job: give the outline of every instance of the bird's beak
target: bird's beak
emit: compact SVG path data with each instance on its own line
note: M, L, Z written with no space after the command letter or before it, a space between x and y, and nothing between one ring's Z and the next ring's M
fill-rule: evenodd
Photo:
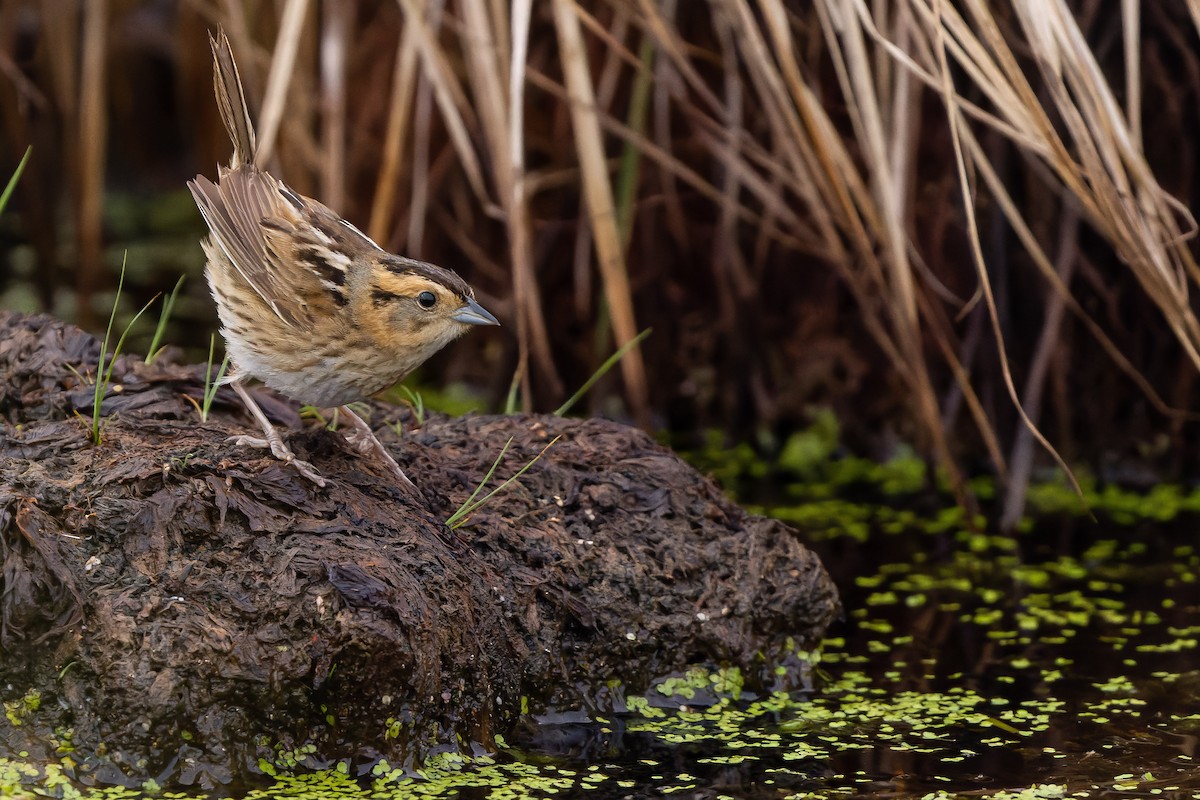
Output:
M468 298L465 304L452 315L451 319L464 324L475 325L499 325L499 321L473 298Z

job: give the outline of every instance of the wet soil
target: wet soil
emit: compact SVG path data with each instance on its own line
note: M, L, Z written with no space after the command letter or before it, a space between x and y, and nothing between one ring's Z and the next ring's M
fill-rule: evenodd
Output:
M221 785L289 754L314 765L341 758L366 767L379 758L410 766L438 748L489 748L527 709L588 706L602 692L645 690L653 678L698 662L739 666L752 686L783 688L803 672L774 670L819 637L838 610L837 594L819 561L783 523L749 515L724 498L714 485L639 430L604 421L521 415L415 419L404 409L374 403L371 425L420 490L404 490L381 465L265 390L257 395L294 450L331 481L322 490L264 452L228 444L228 437L256 431L232 392L219 391L207 423L198 414L204 368L120 357L103 403L102 442L89 439L98 341L52 318L0 313L0 691L8 712L0 721L0 757L46 762L71 752L69 773L83 782ZM443 522L470 494L511 436L496 476L506 479L555 441L521 478L452 531Z

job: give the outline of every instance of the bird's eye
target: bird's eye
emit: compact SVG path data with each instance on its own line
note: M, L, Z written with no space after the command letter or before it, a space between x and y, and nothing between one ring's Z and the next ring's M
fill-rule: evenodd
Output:
M437 300L436 296L431 291L422 291L417 297L417 301L422 308L427 309L431 309L436 304Z

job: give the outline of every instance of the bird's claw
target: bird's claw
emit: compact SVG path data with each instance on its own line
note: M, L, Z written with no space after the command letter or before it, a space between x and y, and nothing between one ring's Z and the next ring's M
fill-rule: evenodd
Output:
M269 449L276 458L293 466L301 476L309 480L322 489L328 484L310 463L297 458L293 452L279 439L272 440L246 435L229 437L228 442L238 446L249 446L264 449Z
M404 484L415 492L417 488L375 435L369 425L357 414L346 405L341 408L351 424L351 429L345 432L344 436L350 445L361 454L366 455L374 453L387 464L390 470Z

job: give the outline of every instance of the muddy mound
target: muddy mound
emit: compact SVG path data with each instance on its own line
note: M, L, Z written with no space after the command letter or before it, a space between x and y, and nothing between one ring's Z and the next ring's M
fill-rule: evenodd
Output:
M289 430L291 447L331 480L322 490L263 452L231 445L228 438L255 430L233 394L220 391L206 423L198 413L203 367L142 363L140 358L119 358L102 404L101 443L89 437L98 342L56 319L0 314L0 584L0 690L9 712L0 722L0 758L25 751L34 763L74 747L75 776L85 781L223 784L264 759L412 763L435 747L486 747L516 720L522 703L586 705L606 680L618 679L636 693L653 678L695 662L728 663L746 670L749 685L772 686L774 665L788 660L788 638L802 646L816 640L837 610L836 595L820 563L785 525L748 515L723 498L715 486L641 432L614 423L530 416L413 419L407 410L374 404L370 423L420 491L403 490L383 465L359 454L336 432L300 418L292 405L259 393L266 412ZM470 495L511 436L512 442L495 474L504 479L546 450L521 478L452 531L443 522Z

